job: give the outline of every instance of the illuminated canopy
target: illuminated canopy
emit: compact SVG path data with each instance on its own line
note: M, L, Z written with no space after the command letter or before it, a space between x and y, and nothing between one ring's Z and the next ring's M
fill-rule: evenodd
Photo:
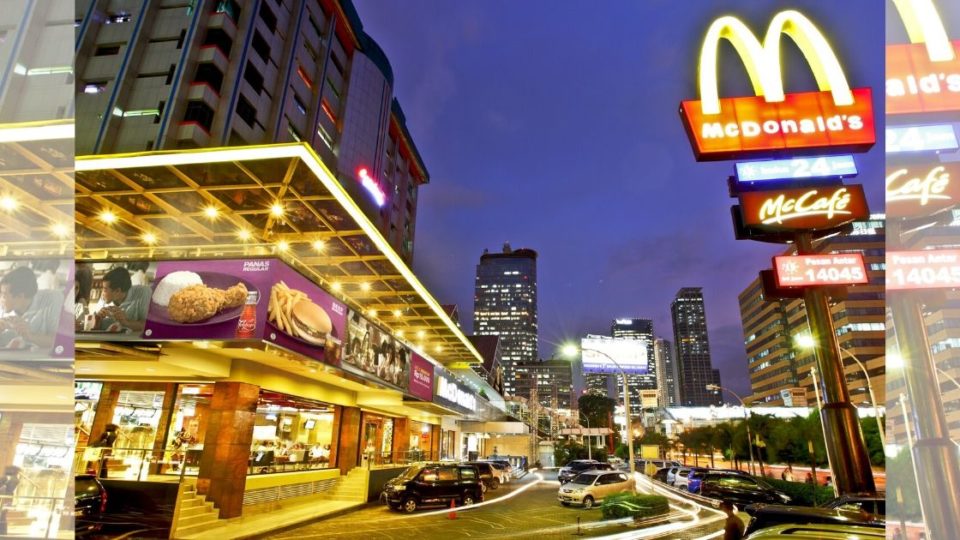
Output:
M77 258L85 259L236 258L250 256L278 256L406 342L446 365L462 365L483 362L479 353L308 145L297 143L258 146L77 157ZM116 218L109 223L102 217L108 212Z

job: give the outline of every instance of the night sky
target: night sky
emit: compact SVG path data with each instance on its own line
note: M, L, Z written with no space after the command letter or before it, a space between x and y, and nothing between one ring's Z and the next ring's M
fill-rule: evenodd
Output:
M504 242L538 250L540 357L556 356L560 343L590 333L607 334L614 317L652 317L657 335L673 340L669 305L679 287L703 286L714 367L720 367L724 387L750 393L737 296L780 249L774 245L734 240L725 179L733 170L733 162L696 163L677 111L680 100L697 98L696 70L702 38L711 21L722 14L737 14L761 37L774 13L789 6L802 10L828 36L852 87L873 87L875 110L882 112L884 22L881 1L724 2L702 1L536 1L354 0L365 29L385 50L395 71L395 94L405 111L408 127L431 175L431 183L420 189L414 269L441 303L458 303L465 330L472 330L474 269L484 248L499 250ZM878 145L856 158L874 212L882 209L883 161L882 116L877 116ZM720 96L753 95L746 74L731 46L722 45ZM817 90L812 75L789 38L784 38L787 92Z

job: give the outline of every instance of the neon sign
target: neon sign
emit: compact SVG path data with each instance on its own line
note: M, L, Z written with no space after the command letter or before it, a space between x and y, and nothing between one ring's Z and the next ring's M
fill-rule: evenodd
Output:
M921 213L928 215L954 206L960 199L960 182L955 182L953 178L960 178L960 163L946 163L935 165L911 165L889 169L886 179L886 213L892 217L909 216Z
M777 285L781 287L799 287L823 285L846 285L865 284L869 282L862 254L844 254L840 255L818 255L778 256L773 258L773 268L776 279Z
M737 163L735 167L738 181L745 182L780 180L815 179L841 178L855 176L859 173L852 155L841 155L839 156L827 156Z
M911 251L895 252L887 251L886 256L886 289L891 290L946 288L960 287L960 250L930 250L928 251Z
M386 196L378 184L369 174L366 168L361 168L358 172L362 186L372 195L377 205L381 207L386 203Z
M745 24L735 17L725 16L716 20L709 28L701 50L699 73L700 100L682 101L680 111L697 160L729 159L737 156L779 150L847 149L860 151L870 148L875 142L871 92L869 88L850 89L840 64L825 38L813 23L798 11L788 10L779 13L773 18L762 43ZM717 73L718 45L722 38L732 43L743 62L752 82L756 96L725 98L718 98ZM813 70L820 91L784 95L780 57L780 36L785 33L796 42Z
M939 112L960 110L960 41L950 41L941 19L931 0L894 0L908 33L911 44L890 45L886 49L886 111L889 115L931 112Z
M861 185L805 189L792 189L758 192L746 192L739 195L744 221L744 225L772 231L798 231L832 229L853 221L868 218L869 212Z
M886 153L916 152L929 151L956 150L960 147L953 125L947 124L935 125L915 126L886 128Z

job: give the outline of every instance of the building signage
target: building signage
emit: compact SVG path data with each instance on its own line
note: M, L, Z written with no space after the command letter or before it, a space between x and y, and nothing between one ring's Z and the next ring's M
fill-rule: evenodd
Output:
M927 289L960 287L960 250L927 250L923 251L887 251L886 256L886 286L888 290Z
M342 357L342 367L348 371L392 385L406 392L410 379L410 359L413 351L398 340L394 339L390 333L381 328L353 309L347 311L347 336Z
M618 374L621 369L627 374L647 374L650 368L647 348L648 344L646 340L631 338L613 338L602 336L591 336L581 340L582 363L583 373L607 373Z
M789 10L776 14L762 43L746 25L735 17L727 16L717 19L709 28L701 50L699 73L700 100L689 100L681 102L680 113L698 161L718 160L785 150L797 152L827 149L836 150L865 151L875 143L871 89L850 89L840 64L825 38L813 23L798 11ZM784 32L805 45L801 49L817 78L820 91L784 94L780 58L780 37ZM718 42L722 39L730 40L746 67L757 96L719 98L717 79Z
M736 174L739 182L751 182L781 180L823 179L836 179L855 176L859 173L852 155L838 155L763 161L744 162L736 164Z
M862 254L829 254L821 255L779 256L773 258L773 266L777 287L800 287L824 285L831 286L865 284L869 282L864 261Z
M913 44L889 45L886 50L886 111L887 115L951 111L960 110L960 41L950 41L936 8L930 0L922 1L894 1Z
M948 150L957 150L960 146L953 125L947 124L935 125L895 127L886 129L886 153L919 152L934 152Z
M414 352L411 357L409 385L409 393L414 396L425 401L432 401L433 397L433 391L434 365L429 362Z
M886 212L889 217L906 217L931 214L956 206L960 201L960 163L944 163L942 164L910 165L889 168L886 180Z
M777 232L793 232L822 230L835 228L851 222L869 217L869 211L861 185L849 185L847 186L821 187L805 189L791 189L741 193L739 197L744 225L748 227Z
M434 401L458 409L465 410L472 413L477 411L478 404L475 394L469 390L462 384L456 381L449 372L437 366L434 372L435 389L434 394Z

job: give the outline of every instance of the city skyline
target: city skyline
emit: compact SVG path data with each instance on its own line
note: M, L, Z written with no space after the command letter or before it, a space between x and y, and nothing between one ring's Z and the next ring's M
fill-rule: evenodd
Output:
M540 357L556 357L561 344L587 334L606 334L611 316L650 316L657 328L669 328L671 295L682 286L702 287L711 311L709 333L715 364L733 390L750 393L737 295L778 252L779 246L734 241L725 179L733 171L733 163L695 164L676 109L681 99L695 98L700 38L676 41L675 35L700 36L712 19L733 9L757 33L763 32L777 7L746 2L693 14L669 2L616 2L587 13L569 1L552 5L548 16L540 4L405 2L402 7L356 1L365 29L384 49L396 71L395 92L406 108L409 126L432 176L430 189L423 191L418 218L418 248L413 267L444 303L472 305L472 266L478 251L507 241L539 251ZM856 3L811 2L802 8L828 35L852 86L873 88L875 110L882 110L883 60L868 54L883 47L883 35L847 33L843 29L881 23L883 15ZM873 209L882 209L882 183L865 180L883 176L882 114L877 116L878 142L872 151L855 156ZM720 55L721 95L753 95L740 59L724 44ZM785 38L785 87L797 92L816 88L805 62ZM636 22L656 18L662 22L644 32L636 33ZM656 57L637 52L656 50ZM659 73L654 81L644 74Z

